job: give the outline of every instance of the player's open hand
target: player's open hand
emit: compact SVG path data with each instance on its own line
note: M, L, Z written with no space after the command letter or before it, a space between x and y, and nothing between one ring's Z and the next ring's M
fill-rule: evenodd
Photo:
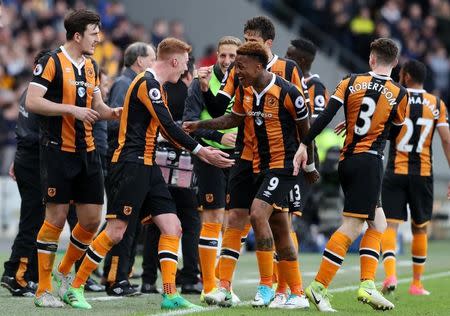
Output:
M182 127L183 130L187 133L191 133L198 129L198 122L200 121L185 121L187 122L183 122Z
M8 173L11 178L15 181L16 181L16 178L14 170L14 161L13 161L10 166L9 171Z
M306 165L308 157L307 151L307 147L303 144L301 142L300 145L294 157L293 163L294 167L293 175L296 176L299 174L300 169L303 169Z
M450 201L450 182L448 185L448 190L447 197Z
M337 135L341 135L342 136L346 134L346 122L344 121L339 123L338 123L334 129L334 131Z
M70 107L71 113L75 118L79 120L84 122L88 122L92 124L96 121L100 119L100 114L96 111L92 109L84 107L80 107L71 105Z
M214 149L215 150L205 147L203 147L197 154L199 158L206 162L216 166L220 168L226 168L230 167L235 164L233 159L229 159L229 154L226 153L221 151L222 150Z

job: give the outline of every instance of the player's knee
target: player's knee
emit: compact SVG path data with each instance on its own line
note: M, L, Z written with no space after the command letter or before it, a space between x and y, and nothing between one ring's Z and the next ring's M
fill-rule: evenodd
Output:
M87 223L83 223L81 226L87 231L92 232L96 232L100 224L100 220L94 220Z
M427 226L429 225L423 225L419 226L412 223L411 226L412 234L423 234L427 233Z
M232 212L231 209L228 213L228 219L227 225L232 228L243 229L245 225L246 221L248 217L248 210L242 211L237 211L233 210Z
M127 223L123 221L119 220L110 220L107 225L105 229L106 232L109 238L112 240L114 244L118 244L122 239L127 227Z
M180 223L178 221L178 225L177 223L173 223L173 225L165 225L162 227L160 227L161 234L163 235L167 235L176 236L180 237L182 233L182 228Z

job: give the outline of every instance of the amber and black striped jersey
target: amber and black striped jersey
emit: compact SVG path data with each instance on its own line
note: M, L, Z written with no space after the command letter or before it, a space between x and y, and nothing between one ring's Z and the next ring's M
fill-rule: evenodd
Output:
M241 116L245 116L251 121L245 127L246 132L256 136L252 139L253 153L253 170L256 173L270 169L276 169L283 170L291 174L293 166L293 159L299 145L299 140L296 123L299 120L308 119L308 108L302 91L296 86L287 81L281 77L273 74L273 78L269 84L261 93L257 93L252 87L242 88L238 89L232 111L236 114Z
M167 105L161 84L156 80L153 70L147 69L146 71L136 76L128 89L124 102L119 130L118 141L118 146L113 155L112 162L118 162L125 161L139 163L147 165L154 165L154 161L157 142L157 137L160 130L166 139L178 147L183 147L191 152L196 153L201 147L197 142L185 133L177 126L173 120Z
M444 102L440 98L429 93L422 89L408 89L409 103L406 112L406 116L405 123L398 132L394 134L391 140L387 170L396 174L409 175L432 176L432 141L436 127L443 126L449 126L448 119L448 114Z
M305 145L310 144L315 137L326 127L341 106L344 105L344 111L346 123L346 136L340 159L340 161L351 155L359 153L369 153L382 156L391 125L403 125L408 103L408 98L406 89L397 83L393 82L390 77L379 75L372 72L362 74L354 74L344 79L339 83L326 108L316 119L312 126L307 136L303 141Z
M69 55L63 46L57 49L40 59L33 72L34 76L30 84L39 86L46 90L44 98L55 103L66 104L81 107L92 108L92 102L94 93L100 93L99 86L99 73L97 64L93 59L85 57L81 64L77 64ZM58 148L63 151L69 152L90 151L95 149L94 139L92 133L92 125L87 122L83 122L70 115L64 115L62 116L41 116L40 121L41 139L41 143L50 146Z
M309 106L310 114L312 118L316 118L319 113L323 111L329 99L329 94L325 86L320 80L319 75L314 74L307 78L303 76L302 83L303 91L307 90L309 98Z
M274 55L272 59L268 64L266 68L269 71L283 78L297 86L302 92L304 92L302 88L302 79L303 75L300 69L294 61ZM241 159L252 160L252 141L254 137L251 133L252 129L245 129L246 124L251 124L249 117L244 120L243 126L238 129L238 134L237 136L235 150L241 153ZM227 72L222 82L222 85L218 93L226 97L226 100L230 101L233 96L234 96L239 85L239 80L237 74L236 76L234 65ZM310 103L306 92L305 102Z

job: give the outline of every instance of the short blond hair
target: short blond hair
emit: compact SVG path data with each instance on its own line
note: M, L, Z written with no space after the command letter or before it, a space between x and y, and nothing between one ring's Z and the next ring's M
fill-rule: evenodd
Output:
M239 38L232 36L223 36L219 41L217 46L217 50L219 50L220 46L225 45L234 45L238 47L242 44L242 42Z
M185 42L175 38L169 37L170 38L166 38L160 42L157 48L157 60L166 59L171 55L173 54L186 53L190 53L192 49L190 45Z

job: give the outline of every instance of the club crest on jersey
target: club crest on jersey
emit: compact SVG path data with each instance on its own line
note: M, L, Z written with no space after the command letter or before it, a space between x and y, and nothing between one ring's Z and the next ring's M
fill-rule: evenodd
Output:
M150 99L154 101L161 99L161 92L156 88L152 88L151 90L150 88L149 95Z
M205 197L206 197L206 201L209 203L212 203L214 200L214 195L212 194L206 194Z
M305 104L304 98L302 96L298 96L295 101L295 107L299 109L303 108L304 106L304 102Z
M93 77L94 75L94 70L92 68L88 68L87 71L87 76L89 77Z
M123 211L124 214L128 216L129 215L132 213L132 207L130 206L124 206Z
M54 197L56 194L56 188L48 188L48 196L50 197Z
M36 76L40 75L43 71L43 66L41 64L37 64L33 72L34 75Z
M84 97L86 93L86 89L83 87L79 87L77 90L79 97L82 98Z
M268 97L267 102L268 105L271 106L275 106L276 104L276 98L272 97Z

